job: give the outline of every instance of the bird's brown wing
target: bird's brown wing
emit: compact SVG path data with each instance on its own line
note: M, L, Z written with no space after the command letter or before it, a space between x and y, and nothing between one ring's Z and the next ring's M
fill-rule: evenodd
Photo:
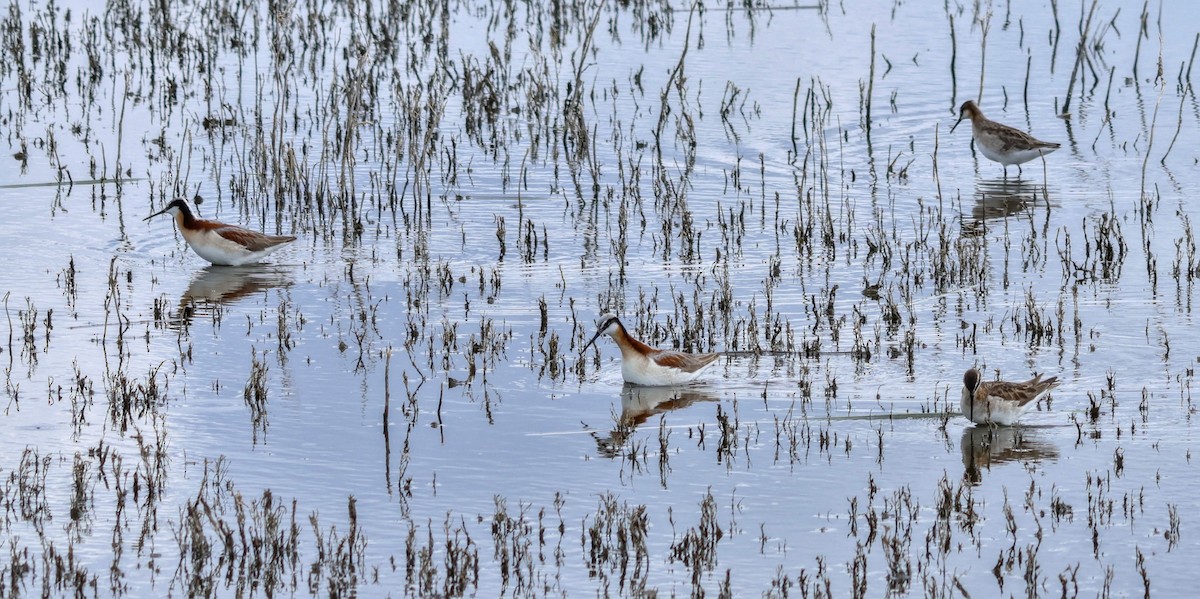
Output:
M1057 378L1041 380L1039 375L1032 379L1021 383L1003 382L988 382L987 387L987 395L1022 406L1032 401L1044 392L1057 384Z
M293 241L297 238L293 236L273 236L230 225L225 225L211 229L224 238L244 246L248 250L253 252L265 250L287 242Z
M1002 128L1000 137L1004 142L1001 151L1008 151L1016 149L1041 148L1056 148L1061 147L1059 143L1041 141L1024 131L1011 127L997 124Z
M701 354L680 352L669 350L664 350L651 355L654 362L664 367L673 368L690 373L699 371L710 364L719 357L720 353L705 353Z

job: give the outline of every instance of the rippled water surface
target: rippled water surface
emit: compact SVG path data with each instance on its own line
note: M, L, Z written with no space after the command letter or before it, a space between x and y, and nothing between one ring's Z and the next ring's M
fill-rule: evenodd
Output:
M1200 355L1193 319L1197 258L1191 192L1200 185L1200 105L1191 84L1198 15L1190 5L950 3L719 6L654 3L304 3L244 6L218 1L187 4L14 3L1 18L0 121L6 167L1 171L0 278L8 335L0 339L6 391L0 442L0 575L7 595L519 595L1078 596L1186 593L1200 551L1188 535L1198 508L1191 387ZM142 221L177 196L199 201L201 216L299 239L254 267L212 267L190 250L167 217ZM652 346L725 353L696 384L675 389L624 386L618 348L606 337L582 351L606 311ZM974 426L958 412L963 372L974 365L989 379L1023 380L1041 371L1062 381L1013 428ZM1007 173L973 149L969 125L950 131L968 98L991 117L1063 147Z

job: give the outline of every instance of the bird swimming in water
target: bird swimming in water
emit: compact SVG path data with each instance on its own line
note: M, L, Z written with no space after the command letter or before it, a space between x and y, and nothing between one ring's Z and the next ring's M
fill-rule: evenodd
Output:
M1013 425L1035 400L1059 385L1057 377L1043 379L1041 374L1035 373L1035 377L1023 382L983 381L980 372L974 368L969 368L964 375L964 385L960 407L963 415L975 423L982 424Z
M652 386L678 385L688 383L696 379L702 371L714 362L721 355L717 353L691 353L653 348L629 334L617 316L613 314L605 314L598 319L598 330L591 340L580 351L585 351L602 335L609 335L621 350L622 356L622 374L625 382L637 385Z

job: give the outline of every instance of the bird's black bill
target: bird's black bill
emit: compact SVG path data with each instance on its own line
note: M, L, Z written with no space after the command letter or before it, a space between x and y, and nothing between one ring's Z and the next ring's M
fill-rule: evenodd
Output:
M962 121L965 115L961 114L959 118L952 127L949 132L949 133L953 133L953 132Z
M586 352L603 333L603 329L600 329L586 345L581 349L581 353Z
M143 219L143 221L147 221L157 216L167 213L168 208L155 213Z

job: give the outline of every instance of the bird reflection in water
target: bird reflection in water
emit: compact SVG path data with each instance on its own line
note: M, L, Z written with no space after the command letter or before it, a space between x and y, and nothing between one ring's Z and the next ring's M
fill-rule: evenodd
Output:
M189 285L180 298L176 312L169 320L171 328L185 328L196 317L219 319L222 307L273 288L287 288L293 284L290 270L286 267L260 264L248 266L225 266L211 265L196 272Z
M698 402L714 402L719 399L704 386L666 387L650 387L625 384L621 392L621 413L616 419L616 427L605 436L593 435L597 443L599 454L611 458L620 456L632 433L652 416L684 408Z
M1035 209L1040 203L1048 207L1048 196L1043 184L1020 179L992 179L978 181L975 191L975 201L972 206L970 220L964 217L962 226L964 235L981 235L991 226L988 221L1002 220L1012 216L1023 215L1032 218Z
M1015 461L1023 462L1036 462L1057 460L1059 453L1057 448L1051 443L1041 439L1034 428L1016 426L1006 427L984 426L973 426L964 430L960 443L963 463L965 468L965 479L972 485L981 484L984 471L990 471L992 467Z

